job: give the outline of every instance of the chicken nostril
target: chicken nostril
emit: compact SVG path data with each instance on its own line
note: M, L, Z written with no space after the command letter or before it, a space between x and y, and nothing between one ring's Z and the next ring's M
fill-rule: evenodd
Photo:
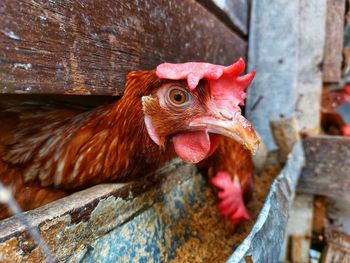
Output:
M232 114L230 112L223 110L222 110L219 112L222 117L228 119L228 120L232 120L233 118Z

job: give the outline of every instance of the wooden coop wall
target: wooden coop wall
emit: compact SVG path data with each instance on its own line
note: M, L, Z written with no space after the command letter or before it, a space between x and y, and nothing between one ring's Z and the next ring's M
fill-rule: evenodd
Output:
M250 0L235 0L226 5L222 5L222 1L210 1L172 0L168 1L144 0L112 1L108 0L94 1L83 0L75 1L49 1L37 0L31 1L5 0L0 2L0 100L6 100L10 94L15 99L36 95L36 99L45 94L60 95L95 95L118 96L123 94L125 76L129 71L155 68L160 62L172 62L202 61L226 65L230 64L238 59L247 57L248 24ZM87 262L93 261L96 254L87 255L90 242L103 242L107 232L127 224L137 228L130 219L145 213L146 218L158 218L162 201L168 194L177 196L177 204L190 205L194 197L177 195L175 191L183 191L189 187L200 197L198 202L206 202L202 192L205 182L199 178L193 167L179 163L173 163L166 169L139 182L124 184L112 184L91 188L27 213L27 218L32 225L37 227L58 261L74 262L84 257ZM0 222L0 249L6 252L2 260L9 262L17 262L29 260L38 262L43 259L39 249L32 241L17 218L13 217ZM180 241L172 240L171 244L158 248L170 252L159 256L169 258ZM79 102L98 100L96 96L81 96ZM163 233L159 225L153 225L156 232ZM178 210L175 217L183 217L183 210ZM199 182L195 189L191 186L193 182ZM157 238L149 235L139 238ZM167 180L164 185L164 178L174 178Z
M126 72L133 70L151 69L163 62L203 61L220 64L230 64L240 57L247 57L247 31L248 5L245 0L232 1L237 4L221 11L234 19L223 23L216 14L211 13L199 3L187 0L172 0L168 1L146 0L112 1L108 0L96 1L81 0L77 1L21 1L5 0L0 2L0 93L30 94L37 93L43 94L108 95L122 95ZM212 5L216 6L216 1L212 1ZM216 10L222 10L218 6Z

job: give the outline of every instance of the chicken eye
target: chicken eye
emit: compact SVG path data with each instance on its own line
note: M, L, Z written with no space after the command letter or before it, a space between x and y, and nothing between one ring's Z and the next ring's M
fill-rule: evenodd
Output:
M171 104L175 106L182 106L187 102L188 102L190 98L190 94L184 89L180 87L173 87L169 90L168 95L168 99Z

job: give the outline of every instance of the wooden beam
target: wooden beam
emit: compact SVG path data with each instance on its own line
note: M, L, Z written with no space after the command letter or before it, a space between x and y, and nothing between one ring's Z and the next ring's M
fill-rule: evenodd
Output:
M204 5L209 11L213 13L227 25L244 36L248 36L248 28L249 8L249 4L247 0L224 0L226 1L218 0L198 0L198 2Z
M212 14L199 4L189 0L178 0L162 1L152 0L140 1L136 0L118 1L103 0L99 1L82 0L78 1L53 1L35 0L31 1L3 0L0 4L0 93L44 93L77 94L117 95L123 94L124 78L128 71L152 69L161 62L203 61L228 65L240 57L246 57L246 42L235 34Z
M326 40L325 45L324 51L323 74L323 82L339 82L341 77L341 71L342 55L344 32L344 26L345 4L345 0L327 0Z
M299 183L298 190L304 193L314 194L336 198L340 198L349 202L350 202L350 138L334 136L314 136L303 139L306 163L306 165L302 171Z

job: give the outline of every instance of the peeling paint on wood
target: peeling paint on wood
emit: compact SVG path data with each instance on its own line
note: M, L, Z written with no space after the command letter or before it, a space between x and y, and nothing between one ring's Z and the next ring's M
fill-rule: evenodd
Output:
M293 111L297 119L300 131L311 134L318 134L320 130L321 92L322 94L322 63L324 55L324 49L326 36L326 24L327 2L326 0L300 0L299 15L298 56L298 65L297 84L295 92L296 99Z
M86 250L92 241L123 224L143 211L149 208L158 200L162 200L174 187L192 179L196 174L196 169L191 165L175 160L168 166L160 170L154 175L150 175L136 182L124 184L111 184L99 185L77 193L42 207L26 213L28 220L32 225L37 226L43 238L47 243L53 254L59 262L69 260L73 262ZM28 261L39 262L43 259L38 248L27 235L24 226L14 217L0 221L0 250L6 262L21 262Z
M165 61L170 62L203 61L228 65L240 57L246 57L246 43L197 2L186 0L157 1L153 0L140 1L136 0L122 1L90 1L86 0L76 1L51 1L35 0L31 1L5 0L0 2L0 93L51 93L72 94L121 95L123 91L125 74L132 70L148 70ZM30 67L17 66L30 64Z
M185 241L194 229L184 227L183 221L189 220L190 216L197 211L206 200L205 190L206 186L204 178L199 175L176 186L165 196L163 200L158 200L153 206L136 216L130 221L100 238L90 244L91 248L80 257L83 262L91 263L98 262L168 262L176 257L176 249L185 243Z

